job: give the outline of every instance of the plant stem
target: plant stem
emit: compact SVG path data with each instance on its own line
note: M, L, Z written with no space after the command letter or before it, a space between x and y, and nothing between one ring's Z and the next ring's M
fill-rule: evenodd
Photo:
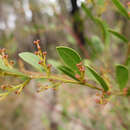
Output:
M62 81L64 83L68 83L77 84L89 87L90 88L96 89L102 91L102 89L92 85L88 83L83 83L73 80L65 79L55 76L49 76L50 77L48 78L48 76L38 76L40 75L36 76L32 76L29 78L36 79L40 79L38 78L43 79L49 79L55 80Z

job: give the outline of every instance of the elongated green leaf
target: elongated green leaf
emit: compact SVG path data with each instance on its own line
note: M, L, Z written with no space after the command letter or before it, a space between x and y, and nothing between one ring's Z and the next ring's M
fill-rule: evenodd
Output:
M18 55L26 62L31 65L36 69L41 72L43 72L43 67L39 64L38 63L40 60L40 58L34 54L29 52L23 52Z
M130 18L126 9L121 3L119 0L112 0L113 3L117 8L122 15L129 19L130 19Z
M4 63L2 59L2 57L0 57L0 69L3 71L9 73L7 74L19 75L17 76L22 76L26 77L26 75L21 72L20 72L16 69L7 67Z
M94 17L91 12L90 9L89 10L83 2L81 6L82 6L82 8L88 17L94 22L96 22Z
M86 65L86 70L85 73L88 79L92 80L98 83L99 83L99 82L91 72L87 67L88 66L90 65Z
M71 48L62 46L60 46L56 48L58 53L60 57L63 61L65 64L66 65L71 69L74 71L75 71L80 74L80 73L76 65L77 64L81 62L81 59L79 55L76 51Z
M99 18L95 18L96 24L99 25L102 31L103 39L106 45L107 43L108 45L110 38L109 36L111 35L109 35L108 26L105 21L103 21Z
M87 8L83 2L82 7L88 17L96 24L101 28L103 37L105 43L109 43L109 38L108 25L103 21L99 18L93 16L93 15L90 10L90 9Z
M76 80L79 80L75 78L75 72L69 68L65 66L61 65L58 67L59 70L63 72L63 73Z
M123 35L111 29L109 29L110 34L111 33L126 43L128 43L128 42L127 38Z
M116 65L116 80L121 90L125 87L128 81L128 70L125 66L121 65Z
M91 73L100 84L104 90L104 91L108 91L108 89L109 89L107 84L103 78L99 75L97 73L94 69L89 66L87 66L87 67ZM86 71L87 71L87 70L86 69Z
M130 66L130 57L129 55L126 61L126 64L129 68Z

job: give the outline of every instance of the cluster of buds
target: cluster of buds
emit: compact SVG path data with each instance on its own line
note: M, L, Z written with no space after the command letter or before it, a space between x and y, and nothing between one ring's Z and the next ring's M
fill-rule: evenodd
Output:
M96 93L97 98L95 100L96 103L99 104L103 104L104 105L108 103L108 98L107 100L106 96L110 96L111 94L111 92L110 91L106 92L102 91L104 92L102 94Z
M36 45L37 49L38 50L34 53L40 57L42 57L42 51L40 45L40 40L36 40L32 43L34 43L34 45Z
M51 68L51 64L48 64L47 66L46 62L46 58L47 52L46 51L42 52L40 45L40 40L36 40L35 42L34 40L34 43L37 47L38 51L35 52L35 56L36 55L40 58L40 62L39 60L38 64L42 65L45 70L48 76L50 74Z
M74 76L80 81L84 83L85 83L85 78L84 80L85 76L85 68L82 64L81 61L78 65L77 63L76 65L80 72L80 74L81 75L77 74Z
M4 53L6 53L6 49L4 48L2 49L0 49L0 55L1 55L3 59L8 59L8 55L6 54Z
M0 49L0 54L3 55L5 54L6 49L4 48L2 49Z
M11 92L15 92L15 90L17 94L21 92L24 87L28 82L30 80L26 80L24 83L16 86L8 85L10 84L5 84L0 86L1 90L6 91L1 93L0 94L0 100L4 99L4 98L10 94ZM5 48L1 49L0 50L0 57L2 61L3 65L11 69L13 68L14 62L14 61L8 59L8 54L7 56Z
M6 98L11 92L16 90L18 88L12 87L12 86L8 84L3 84L5 85L1 85L0 88L4 91L6 91L1 93L0 94L0 100L2 100Z
M1 93L0 92L0 96L2 100L4 95L4 98L6 96L13 92L15 92L16 95L17 93L17 95L21 93L23 89L30 81L30 79L25 80L22 84L20 84L15 86L7 85L9 84L3 85L2 84L1 89L7 92Z
M76 64L76 65L80 72L85 72L85 68L82 64L82 62L78 63L80 64Z
M0 49L0 56L1 56L4 63L7 67L12 68L14 64L14 61L11 60L10 62L8 59L9 56L6 54L6 49L4 48L2 49Z
M3 91L8 90L12 88L12 86L8 84L2 84L4 85L0 85L2 86L0 87Z
M38 50L41 50L41 48L39 44L40 44L40 40L35 40L34 43L36 45Z

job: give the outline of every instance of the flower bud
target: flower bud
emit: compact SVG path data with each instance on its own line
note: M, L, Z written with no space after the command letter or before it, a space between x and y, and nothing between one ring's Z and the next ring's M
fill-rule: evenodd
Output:
M127 6L130 7L130 2L127 2Z
M43 56L46 56L47 54L47 52L45 50L43 53Z
M124 88L123 90L123 94L126 95L127 95L128 89L129 88Z
M80 75L78 74L77 74L74 76L78 79L80 79Z
M49 86L48 88L48 84L45 88L45 90L48 90Z
M5 59L8 59L8 55L3 55L4 60Z
M109 91L105 93L109 96L111 95L111 92Z
M48 64L47 67L49 69L53 66L50 64Z
M43 62L44 61L39 61L38 64L42 64Z
M86 80L85 79L81 82L86 83Z
M47 79L51 82L55 80L52 79Z
M0 47L0 55L2 53L2 49Z
M36 45L38 45L40 42L40 40L35 40L33 43Z
M41 48L39 44L37 44L37 49L40 50L41 50Z
M5 53L6 49L4 48L3 47L2 52Z
M85 68L86 67L82 66L79 68L80 72L85 72Z
M55 91L58 89L55 87L52 89Z
M11 65L14 65L14 61L12 59L10 62Z
M18 95L21 93L17 90L16 92L15 90L15 94Z
M1 88L3 90L5 90L7 86L5 85L1 85L0 89Z
M100 94L96 92L96 96L100 96Z
M36 54L34 55L38 55L38 51L33 52Z
M95 99L95 102L98 104L100 104L100 99Z
M130 12L128 12L129 17L130 16Z
M75 65L78 67L79 69L82 65L82 62L79 63Z

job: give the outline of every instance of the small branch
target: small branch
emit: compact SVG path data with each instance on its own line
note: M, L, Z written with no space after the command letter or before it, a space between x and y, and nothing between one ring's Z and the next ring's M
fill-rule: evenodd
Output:
M41 74L40 72L39 75L37 73L33 72L28 72L30 73L25 74L25 78L26 76L30 82L31 79L49 79L47 80L52 79L53 80L60 81L62 83L67 83L80 85L85 86L90 88L95 89L99 91L102 91L103 93L103 89L95 86L86 82L84 83L83 83L79 81L68 79L62 76L58 75L49 75L51 76ZM1 75L4 76L20 77L23 76L22 74L21 76L16 74L5 72ZM120 91L114 91L110 93L112 94L110 95L123 96L124 96L124 93Z
M99 88L88 83L82 83L74 80L64 79L60 77L56 76L49 76L50 77L48 78L48 76L40 76L41 75L37 76L32 76L31 74L30 78L35 79L40 79L38 78L43 79L49 79L55 80L62 81L64 83L68 83L81 85L86 86L90 88L95 89L102 91L103 90Z

